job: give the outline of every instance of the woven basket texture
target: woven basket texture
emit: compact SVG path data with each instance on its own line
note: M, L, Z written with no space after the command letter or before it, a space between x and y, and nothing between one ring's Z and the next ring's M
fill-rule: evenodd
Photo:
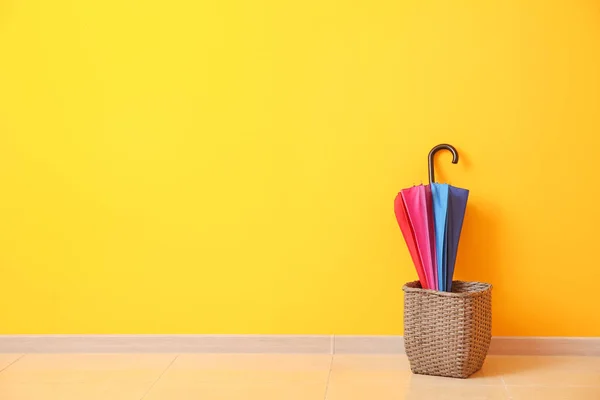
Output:
M458 378L467 378L482 367L490 345L491 337L491 295L492 287L489 283L453 281L452 292L445 292L422 289L419 281L404 284L404 335L405 349L413 373Z

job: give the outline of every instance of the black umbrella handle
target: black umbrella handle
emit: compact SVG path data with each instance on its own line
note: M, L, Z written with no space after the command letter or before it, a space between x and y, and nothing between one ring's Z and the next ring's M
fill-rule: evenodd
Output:
M443 150L447 150L451 152L453 156L452 164L458 164L459 156L457 151L452 145L446 144L439 144L433 148L430 152L428 156L429 180L430 185L435 182L434 171L434 156L438 151Z

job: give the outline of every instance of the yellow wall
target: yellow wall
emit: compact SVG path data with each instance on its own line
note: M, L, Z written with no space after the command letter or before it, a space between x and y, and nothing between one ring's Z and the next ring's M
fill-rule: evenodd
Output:
M393 214L393 201L398 189L427 180L426 157L431 146L446 141L458 147L462 162L451 166L449 154L439 155L438 177L472 190L457 269L458 278L493 282L495 335L600 335L600 269L597 255L600 219L597 149L600 142L600 17L597 0L491 1L281 1L1 0L0 5L0 333L283 333L402 334L402 284L416 276Z

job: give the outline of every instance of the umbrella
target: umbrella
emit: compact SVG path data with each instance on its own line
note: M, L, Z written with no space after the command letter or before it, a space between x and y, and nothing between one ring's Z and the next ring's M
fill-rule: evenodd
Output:
M429 179L431 188L436 249L436 267L438 280L437 285L439 291L452 291L452 279L454 271L459 241L463 223L469 191L464 189L445 184L435 183L433 160L434 156L439 150L446 149L452 152L454 165L458 162L458 154L454 146L443 144L433 148L429 155Z
M468 190L434 182L433 158L439 150L446 149L453 153L453 163L458 163L458 154L454 146L443 144L433 148L429 154L429 185L421 185L401 190L396 197L394 206L396 217L423 288L444 291L451 291L452 281L460 235L468 196Z

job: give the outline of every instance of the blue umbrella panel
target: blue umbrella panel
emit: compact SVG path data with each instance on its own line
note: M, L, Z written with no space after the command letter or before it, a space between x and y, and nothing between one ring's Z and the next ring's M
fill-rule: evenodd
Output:
M434 217L434 224L436 248L438 287L440 291L446 291L450 292L452 289L452 281L456 260L460 236L462 228L469 192L468 190L451 186L447 184L431 183L431 188Z

